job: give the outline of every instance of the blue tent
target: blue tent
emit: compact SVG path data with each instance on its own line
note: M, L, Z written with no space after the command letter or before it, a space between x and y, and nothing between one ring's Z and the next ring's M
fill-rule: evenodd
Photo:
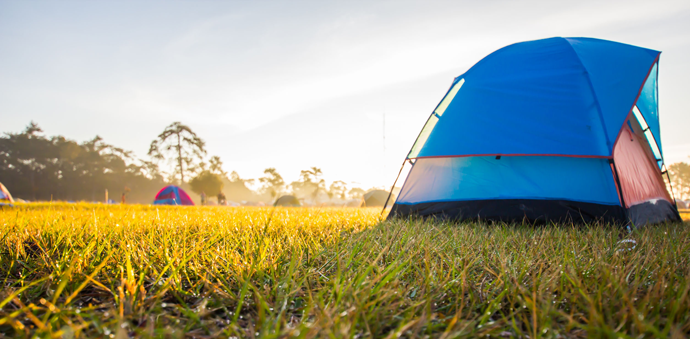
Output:
M637 225L678 219L678 213L664 183L658 110L657 77L660 52L615 42L589 38L551 38L510 45L490 54L454 80L449 90L431 114L406 159L413 165L389 216L396 217L413 215L512 221L584 221L631 222Z
M181 188L173 185L169 185L161 189L157 194L153 203L155 205L181 205L190 206L194 205L193 201L185 191Z

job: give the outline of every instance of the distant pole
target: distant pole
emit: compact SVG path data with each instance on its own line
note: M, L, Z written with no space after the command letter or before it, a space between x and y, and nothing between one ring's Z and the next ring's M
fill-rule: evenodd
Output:
M107 205L108 201L108 191L109 190L105 189L105 202Z
M383 174L385 179L386 173L386 157L385 159L386 153L386 141L385 134L386 130L385 127L386 119L385 121L386 115L386 111L384 107L383 118L382 130L383 140L383 158L382 156L383 164Z
M383 146L384 160L385 158L386 144L385 135L385 131L386 131L385 127L386 119L385 121L386 115L384 110L383 117L382 131L383 137ZM384 163L385 165L385 162Z

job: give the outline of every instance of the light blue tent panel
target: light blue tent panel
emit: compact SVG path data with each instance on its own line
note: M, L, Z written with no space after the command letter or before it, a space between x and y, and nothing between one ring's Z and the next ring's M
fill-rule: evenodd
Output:
M484 156L482 157L467 157L418 159L410 172L396 203L405 204L428 202L500 199L553 199L615 205L620 205L619 199L611 168L607 159L533 156L512 156L499 158Z

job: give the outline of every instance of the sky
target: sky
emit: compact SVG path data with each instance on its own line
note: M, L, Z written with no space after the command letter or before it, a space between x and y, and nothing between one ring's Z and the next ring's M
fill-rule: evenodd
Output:
M361 188L390 186L426 119L444 95L453 80L489 53L512 43L558 36L602 38L662 51L659 72L659 89L662 142L667 163L690 160L690 141L687 130L690 125L688 98L690 71L690 1L238 1L0 1L0 132L19 132L33 120L49 135L62 135L81 142L99 135L111 144L133 151L138 158L145 158L150 142L168 125L177 120L191 127L206 142L209 156L220 155L226 171L237 171L242 178L259 178L266 167L275 167L288 182L296 180L301 170L314 166L321 168L327 181L340 180Z

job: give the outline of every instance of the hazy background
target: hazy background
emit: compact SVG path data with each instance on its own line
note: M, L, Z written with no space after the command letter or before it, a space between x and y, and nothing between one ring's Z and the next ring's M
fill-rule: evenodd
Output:
M236 170L243 177L259 177L265 167L276 167L288 182L296 179L300 170L313 166L321 167L327 180L342 180L364 187L390 185L426 118L444 94L453 79L489 53L510 43L556 36L583 36L614 40L662 51L660 67L660 104L662 136L667 163L685 161L690 153L688 87L690 76L690 1L570 1L468 1L438 2L374 1L312 2L290 1L164 1L72 2L0 1L0 113L2 132L19 132L33 119L49 135L61 134L81 142L99 134L107 142L133 151L144 159L150 142L169 124L177 120L192 127L207 143L209 154L221 156L227 171Z

